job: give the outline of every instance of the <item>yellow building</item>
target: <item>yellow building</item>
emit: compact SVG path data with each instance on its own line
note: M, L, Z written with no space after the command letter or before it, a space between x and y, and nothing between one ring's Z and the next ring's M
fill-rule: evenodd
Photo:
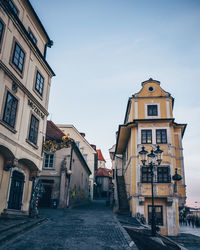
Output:
M47 47L51 47L52 43L42 24L29 1L27 0L1 0L0 3L0 213L16 213L21 214L28 213L32 187L32 178L38 171L42 169L43 158L42 151L42 145L46 129L47 113L51 79L54 73L45 59Z
M124 120L124 124L120 125L117 135L117 140L115 150L115 155L118 161L121 158L122 165L116 164L115 168L118 169L118 173L124 177L127 195L129 202L130 211L133 216L141 215L145 217L147 223L150 223L151 211L151 177L146 166L143 167L139 155L143 145L149 153L151 149L155 149L158 144L163 151L162 163L154 169L154 190L155 202L156 220L162 234L167 235L176 235L180 232L179 221L179 208L185 204L186 195L185 188L186 190L185 181L183 156L182 139L187 124L177 124L173 116L173 108L174 100L171 95L160 87L160 82L150 78L149 80L143 82L141 90L129 98ZM182 176L182 180L175 183L172 179L177 167L178 173Z

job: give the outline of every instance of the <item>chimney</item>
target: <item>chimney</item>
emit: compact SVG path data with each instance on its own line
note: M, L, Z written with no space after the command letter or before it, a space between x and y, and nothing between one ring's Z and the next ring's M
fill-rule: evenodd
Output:
M85 137L85 133L81 132L80 133L82 137Z
M89 145L96 151L96 145L92 144Z

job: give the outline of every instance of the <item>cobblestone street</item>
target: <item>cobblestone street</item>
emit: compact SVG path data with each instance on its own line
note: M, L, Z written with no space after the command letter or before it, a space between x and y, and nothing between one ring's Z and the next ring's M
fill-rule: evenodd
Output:
M180 228L182 234L183 233L187 233L195 235L200 237L200 228L198 227L194 227L194 228L191 226L184 226L186 225L182 226L182 224Z
M16 238L0 248L2 250L28 250L49 249L47 250L56 249L83 249L91 250L110 249L132 249L129 247L130 239L128 235L116 219L110 208L105 206L105 201L96 201L84 207L63 210L53 209L43 209L40 211L40 215L48 218L48 221L26 233Z

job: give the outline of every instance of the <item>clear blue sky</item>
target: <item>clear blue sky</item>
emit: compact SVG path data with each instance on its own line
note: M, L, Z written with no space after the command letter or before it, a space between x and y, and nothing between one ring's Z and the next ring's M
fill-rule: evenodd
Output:
M52 48L48 49L47 60L57 75L52 81L49 110L51 119L56 123L63 123L72 124L81 132L85 132L87 140L101 149L110 167L108 150L115 142L115 133L118 129L118 125L123 123L127 102L129 97L140 90L142 81L146 80L150 77L161 81L161 87L172 94L175 98L174 115L176 123L188 123L183 142L187 190L187 195L191 200L200 202L199 190L200 186L200 159L198 150L200 150L200 63L200 0L194 0L81 0L61 0L57 1L49 0L30 0L54 44Z

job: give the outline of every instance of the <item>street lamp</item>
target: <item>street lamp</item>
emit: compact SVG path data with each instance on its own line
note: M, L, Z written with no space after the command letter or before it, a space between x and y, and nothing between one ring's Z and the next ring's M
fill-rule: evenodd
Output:
M175 173L172 177L172 178L175 182L174 187L174 193L177 193L177 181L180 181L182 178L182 176L177 173L178 168L175 168Z
M162 157L163 150L161 150L159 145L157 145L155 150L152 149L150 153L148 155L148 151L146 151L144 146L143 146L141 151L139 151L139 153L141 157L141 161L143 165L144 166L148 167L151 174L151 180L152 198L152 215L151 226L151 230L152 236L155 236L156 234L156 218L155 214L154 197L154 192L153 188L154 180L154 168L155 166L159 166L161 164L162 160L161 155ZM148 158L148 163L147 160L147 156ZM147 161L147 165L146 163Z

